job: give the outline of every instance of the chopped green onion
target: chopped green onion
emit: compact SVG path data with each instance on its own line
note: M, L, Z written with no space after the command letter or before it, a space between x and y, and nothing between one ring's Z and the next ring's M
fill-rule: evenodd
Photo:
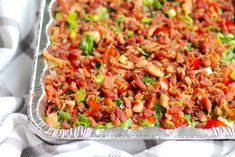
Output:
M156 80L151 78L147 75L144 75L142 79L142 82L146 84L148 83L151 84L154 82L156 82Z
M115 26L112 27L113 31L120 33L122 32L122 28L120 27L118 23L116 23Z
M56 12L55 15L55 19L58 20L62 19L63 15L63 13L61 12Z
M84 115L78 115L77 119L78 117L78 122L81 126L90 127L90 122L89 118Z
M230 61L235 60L235 56L232 49L228 49L224 51L223 54L223 59L222 60L226 62L232 62Z
M176 16L176 12L175 9L170 9L167 13L169 17L175 17Z
M225 35L219 32L218 34L217 32L217 37L220 41L224 43L228 43L234 40L235 40L235 35L233 34L231 34Z
M138 51L140 51L142 55L147 56L145 57L149 57L151 55L143 49L138 47L138 49L137 47Z
M158 119L157 118L156 116L156 120L154 124L154 127L160 127L160 123Z
M103 74L98 74L96 77L96 83L102 83L103 82L105 78Z
M101 20L101 19L98 15L95 15L90 17L91 19L89 20L96 22Z
M47 116L45 114L42 116L42 120L45 121L47 120Z
M231 100L230 99L229 104L235 104L235 100ZM234 107L234 109L235 109L235 108Z
M230 118L228 116L227 118L226 116L227 121L231 123L232 122L234 121Z
M97 62L96 65L96 69L100 69L102 66L102 62Z
M154 2L154 0L142 0L143 5L145 6L149 6L153 4Z
M218 8L219 15L222 15L223 14L223 10L220 8Z
M128 118L126 121L121 123L120 126L122 128L128 128L132 123L133 125L133 122L131 118Z
M101 124L98 124L94 127L97 129L101 129L105 128L105 126Z
M119 108L121 105L123 105L123 101L119 98L118 98L115 103Z
M192 126L195 126L201 122L197 121L193 121L192 124Z
M134 31L129 31L127 32L128 38L130 38L134 36Z
M208 26L208 30L211 32L216 32L216 28L213 26Z
M149 7L147 6L143 6L145 14L146 13L149 11Z
M59 121L55 127L56 129L60 129L61 127L61 123Z
M182 47L180 51L180 53L184 53L185 49L186 50L190 51L192 48L192 43L191 43L187 45Z
M85 14L84 19L86 21L91 21L96 22L108 17L109 15L109 10L107 8L103 7L100 7L96 9L96 15L93 15Z
M124 15L120 15L117 19L116 21L118 24L119 25L123 22L125 21L126 17Z
M162 5L160 1L156 0L154 0L153 4L151 5L155 8L153 9L160 10L162 7Z
M67 112L61 111L62 110L58 111L59 115L59 119L60 121L67 120L71 120L72 118L71 114Z
M100 21L100 17L97 15L93 15L85 14L84 19L86 21L91 21L95 22Z
M76 93L76 102L79 103L85 100L86 94L86 90L84 88L80 88Z
M169 126L172 128L176 128L175 124L171 121L169 121Z
M76 128L80 125L78 124L80 123L76 122L74 123L73 124L73 128Z
M193 20L189 15L185 15L187 16L184 16L182 20L183 20L190 26L192 26L194 21Z
M99 96L96 97L96 102L101 102L102 98Z
M154 109L155 117L159 117L165 113L166 111L166 109L159 104L157 102L154 107Z
M82 39L80 44L80 48L83 52L83 54L84 56L93 55L92 51L93 52L94 43L94 39L93 35L86 34Z
M235 82L235 71L233 71L230 76Z
M146 119L142 120L140 122L141 127L142 126L147 127L151 126L151 123Z
M128 60L126 56L122 55L119 57L119 62L121 62L123 64Z
M175 103L179 106L183 106L184 105L183 101L179 101Z
M185 114L185 117L189 125L192 126L191 115L189 114Z
M105 128L113 128L113 124L114 123L110 122L105 124Z
M76 22L77 17L77 13L76 12L73 12L69 13L69 14L66 18L66 22L68 23L69 27L70 30L75 29L77 26L77 20Z
M153 18L149 18L145 17L141 19L141 23L146 24L147 24L151 23L152 19Z
M177 6L181 5L181 2L173 2L174 7L175 6Z
M104 18L107 18L109 15L109 10L105 7L100 7L96 9L96 13L97 13L100 19L100 20Z

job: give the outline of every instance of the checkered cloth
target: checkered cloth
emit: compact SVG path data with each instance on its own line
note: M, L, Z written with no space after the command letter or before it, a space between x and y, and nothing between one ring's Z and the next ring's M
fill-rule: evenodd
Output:
M16 157L20 156L25 157L37 157L41 156L45 157L56 156L100 156L105 157L136 156L157 157L179 156L183 157L194 156L196 157L213 156L217 157L222 156L235 156L235 142L231 141L172 141L150 140L84 140L62 145L51 145L43 141L38 137L28 130L27 125L29 122L26 112L26 106L28 102L28 95L30 83L33 55L35 48L35 42L37 37L38 25L38 20L40 0L0 0L0 103L1 107L0 112L0 156L7 154L10 157Z

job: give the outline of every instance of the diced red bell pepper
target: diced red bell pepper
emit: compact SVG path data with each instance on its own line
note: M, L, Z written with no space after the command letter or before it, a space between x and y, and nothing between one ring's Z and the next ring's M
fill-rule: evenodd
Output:
M103 63L107 63L109 58L109 56L112 56L110 55L116 56L117 54L117 53L113 47L110 47L106 49L103 55L102 59Z
M147 116L147 120L150 121L148 122L152 124L155 123L156 119L154 116L150 116L148 118Z
M209 4L209 8L214 12L218 14L218 10L216 4L212 2L212 3Z
M233 71L232 69L228 68L227 68L224 70L223 79L222 83L226 85L232 82L232 78L230 76Z
M72 65L73 67L77 68L77 63L76 65L77 60L77 56L73 53L70 53L67 58Z
M235 23L228 20L224 20L220 21L220 22L222 29L229 30L227 31L231 31L235 30Z
M173 114L172 122L173 122L176 128L182 127L183 126L187 124L187 119L186 121L185 117L180 117L179 114Z
M114 82L118 87L118 93L120 94L124 92L129 88L129 84L124 82L119 81L121 80L116 79Z
M229 31L235 30L235 23L232 22L228 20L226 20L225 23L226 26Z
M71 113L72 118L73 122L76 122L77 120L77 114L78 110L77 107L74 107Z
M206 129L208 129L221 126L226 127L228 127L225 123L221 121L216 119L217 120L208 120L204 127Z
M77 107L74 107L71 113L72 116L76 115L78 110Z
M197 31L198 35L203 35L204 33L202 29L198 28Z
M89 109L84 113L88 116L92 116L96 111L98 111L100 106L96 101L95 96L94 98L90 98L87 102L87 104L89 105Z
M160 27L159 27L155 29L154 34L156 35L160 33L161 32L168 34L170 34L170 29L168 27L164 26Z
M190 65L193 70L198 69L201 62L201 58L198 57L198 58L191 59L190 61Z
M204 96L202 100L209 114L211 111L212 104L210 99L206 96Z

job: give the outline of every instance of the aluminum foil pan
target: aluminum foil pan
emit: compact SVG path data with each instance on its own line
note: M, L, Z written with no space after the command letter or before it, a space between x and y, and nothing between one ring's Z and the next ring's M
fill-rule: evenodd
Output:
M39 33L36 52L35 52L32 81L30 92L30 102L28 106L28 115L30 120L29 127L33 132L45 140L50 141L66 141L84 139L149 139L171 139L178 140L176 139L184 140L215 139L235 139L235 129L229 128L219 127L211 129L198 129L187 127L180 128L176 129L170 129L150 128L146 128L138 130L123 129L119 128L103 129L97 129L81 127L69 129L61 129L49 128L42 119L42 116L45 110L46 102L43 84L42 81L43 77L47 72L47 64L45 60L41 57L41 52L46 48L49 43L48 37L46 32L49 25L52 19L50 12L53 1L43 0L41 2L41 11Z

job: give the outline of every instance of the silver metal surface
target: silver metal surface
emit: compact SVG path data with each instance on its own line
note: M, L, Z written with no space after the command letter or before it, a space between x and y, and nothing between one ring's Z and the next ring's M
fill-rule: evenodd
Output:
M133 130L117 128L105 129L97 129L81 127L70 129L59 129L49 128L42 119L42 116L45 110L46 100L45 93L44 93L42 80L44 75L47 70L47 64L45 60L41 57L41 52L46 48L49 43L47 33L47 29L52 19L50 13L50 9L53 2L49 2L48 0L42 0L40 21L39 35L37 44L37 48L34 59L34 63L32 81L30 93L31 94L30 101L28 108L28 115L30 120L29 127L32 131L42 138L48 141L59 140L63 141L85 139L176 139L187 140L191 139L195 140L202 139L235 139L235 129L227 128L220 127L211 129L198 129L186 127L177 129L168 129L166 130L158 128L147 128L139 130Z

